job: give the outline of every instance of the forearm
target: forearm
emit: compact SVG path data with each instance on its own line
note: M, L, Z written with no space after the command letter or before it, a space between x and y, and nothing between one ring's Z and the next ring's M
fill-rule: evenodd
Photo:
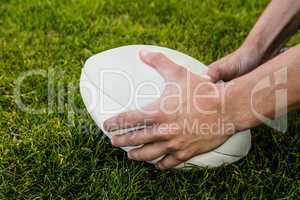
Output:
M263 122L257 115L258 112L260 116L264 116L267 118L274 118L300 107L300 45L298 45L257 68L257 69L245 75L231 81L227 83L229 88L226 92L226 112L230 113L236 123L238 131L239 130L253 127ZM285 96L287 97L285 102Z
M274 56L288 38L296 32L300 26L300 0L272 0L251 31L242 46L248 48L252 49L259 54L258 56L260 57L261 63L267 60L271 57Z

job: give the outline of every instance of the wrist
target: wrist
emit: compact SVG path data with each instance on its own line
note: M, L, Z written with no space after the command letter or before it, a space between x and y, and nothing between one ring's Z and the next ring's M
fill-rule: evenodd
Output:
M258 65L263 63L271 58L276 54L279 49L280 45L274 45L272 42L272 40L270 40L260 33L250 33L250 34L246 39L241 46L241 49L248 52L253 56L255 56L258 61Z
M258 55L260 55L264 54L266 48L265 46L266 44L259 41L261 40L259 35L253 36L252 34L248 36L242 44L240 48L245 50L249 52L254 52Z
M261 64L264 53L264 50L259 46L257 42L253 41L249 41L246 39L243 44L239 47L237 51L239 51L242 56L243 54L244 58L245 59L254 60L256 65L257 65Z
M251 87L252 83L250 81L242 80L239 78L226 83L223 89L224 90L223 95L224 93L224 107L225 107L224 111L227 117L231 122L234 126L236 132L251 128L259 124L259 122L253 114L251 108Z

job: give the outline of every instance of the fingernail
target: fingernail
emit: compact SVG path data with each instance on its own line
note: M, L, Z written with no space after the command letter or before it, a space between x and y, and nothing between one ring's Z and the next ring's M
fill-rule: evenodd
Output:
M108 131L109 132L113 131L118 129L118 124L113 121L115 120L110 119L108 120L106 120L103 125L104 130Z
M129 159L132 159L132 154L129 152L128 151L127 156Z
M143 61L147 63L151 63L152 58L153 56L153 52L152 52L148 50L144 49L140 51L140 56Z
M212 81L212 79L209 75L205 74L200 76L203 76L201 77L210 81Z
M140 55L143 57L147 57L151 52L149 50L143 49L140 51Z
M113 147L114 145L115 147L115 139L112 137L110 140L110 141Z
M155 166L156 169L160 169L160 165L157 163Z

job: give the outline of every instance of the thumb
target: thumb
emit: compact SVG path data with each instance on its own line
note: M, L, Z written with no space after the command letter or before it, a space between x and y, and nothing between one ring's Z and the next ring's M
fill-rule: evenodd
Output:
M209 71L208 69L207 75L211 77L212 81L216 82L221 80L226 81L232 80L233 79L238 76L240 67L240 62L238 62L234 60L232 60L232 58L227 56L213 63L209 66Z
M209 76L212 81L215 82L216 82L223 79L222 76L222 71L223 71L219 64L216 61L214 64L213 62L210 66L209 64L209 68L207 72L207 76Z
M166 80L171 79L174 74L182 69L183 68L172 61L167 57L163 54L158 52L153 52L146 50L141 50L139 55L140 55L141 60L145 63L156 69Z

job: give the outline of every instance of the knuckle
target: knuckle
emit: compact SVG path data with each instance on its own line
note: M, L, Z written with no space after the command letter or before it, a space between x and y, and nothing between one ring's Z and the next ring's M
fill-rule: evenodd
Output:
M174 151L175 149L174 148L174 144L170 142L166 145L167 150L170 152Z
M166 140L170 139L170 135L164 132L162 132L158 134L158 139L162 140Z
M163 140L168 140L172 139L175 135L174 132L167 127L166 128L160 127L157 131L156 133L158 138L158 139ZM171 142L172 144L171 145L174 143L172 142Z
M178 152L174 155L175 159L181 161L185 161L189 159L191 155L190 154L189 152L185 151L181 151L179 152Z
M180 148L181 143L175 140L176 141L172 141L168 143L167 147L170 151L179 150Z
M177 75L181 77L182 76L186 76L186 75L187 70L183 67L178 65L176 66L178 67L177 70L174 71L174 74Z
M148 155L142 155L144 156L140 158L140 160L145 161L151 161L153 159L152 156Z
M130 145L135 145L137 139L136 134L132 133L131 134L126 137L126 136L123 136L127 138L126 139L126 141L124 141Z
M116 119L116 120L119 125L123 124L124 120L127 118L127 114L126 113L122 113L118 115Z
M165 121L167 117L167 116L163 111L159 110L153 114L153 117L157 120L155 121L161 122Z

